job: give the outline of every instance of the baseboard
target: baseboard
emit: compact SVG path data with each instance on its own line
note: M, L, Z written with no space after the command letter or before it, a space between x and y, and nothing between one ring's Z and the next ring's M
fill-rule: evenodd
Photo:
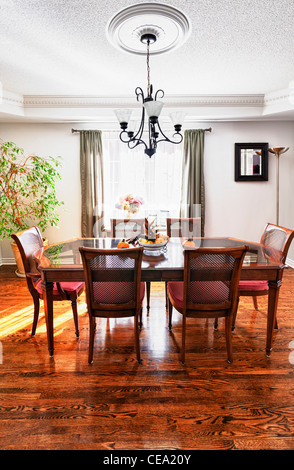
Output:
M0 258L0 266L5 265L16 265L15 258Z
M286 262L286 266L294 269L294 261L288 258L287 258Z

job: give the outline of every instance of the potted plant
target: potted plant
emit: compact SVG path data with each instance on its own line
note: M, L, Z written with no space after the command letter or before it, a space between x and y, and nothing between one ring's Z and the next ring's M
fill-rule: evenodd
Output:
M57 199L55 186L57 181L61 178L57 168L61 166L60 157L54 158L49 156L45 158L35 155L24 156L24 149L18 147L14 142L3 142L0 146L0 239L10 238L11 234L28 228L33 225L37 225L42 230L49 226L55 226L59 223L58 207L64 203ZM21 260L17 250L15 251L16 244L12 241L12 245L19 271L15 272L22 277L24 272Z

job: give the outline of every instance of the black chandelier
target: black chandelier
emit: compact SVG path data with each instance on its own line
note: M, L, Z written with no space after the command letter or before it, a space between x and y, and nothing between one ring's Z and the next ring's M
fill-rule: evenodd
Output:
M149 64L150 52L150 45L156 41L156 35L151 33L145 33L140 38L141 42L147 45L147 97L145 97L142 88L137 87L135 91L138 101L142 100L142 109L141 122L137 132L129 126L129 121L132 111L128 109L119 109L115 111L122 130L119 137L122 142L127 143L129 148L133 149L141 144L145 145L145 152L150 158L156 151L158 142L168 142L174 144L180 144L184 136L180 133L182 125L181 121L183 118L183 113L174 113L170 116L173 122L175 132L172 137L176 140L172 140L164 134L159 123L159 116L164 103L156 100L159 97L163 98L164 94L162 89L157 90L154 97L152 96L153 88L150 84L150 68ZM145 123L145 112L147 113L148 119L148 144L142 139Z

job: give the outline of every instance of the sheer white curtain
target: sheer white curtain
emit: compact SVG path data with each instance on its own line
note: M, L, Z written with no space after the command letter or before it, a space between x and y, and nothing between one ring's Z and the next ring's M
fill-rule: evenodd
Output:
M105 220L106 227L110 226L109 221L110 217L123 217L123 212L115 209L115 205L120 198L128 194L143 198L144 203L138 217L143 217L155 214L163 219L169 215L178 218L180 211L182 175L183 144L159 143L156 153L150 158L145 154L143 144L131 150L119 140L117 132L102 132L103 147Z

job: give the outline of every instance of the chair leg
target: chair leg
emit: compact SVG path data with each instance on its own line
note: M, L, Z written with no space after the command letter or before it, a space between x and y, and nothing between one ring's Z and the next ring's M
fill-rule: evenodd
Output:
M186 329L186 317L187 316L183 315L182 324L182 346L181 357L181 361L184 366L185 363L185 347Z
M89 346L88 363L91 364L93 363L93 357L94 343L94 339L96 327L96 320L93 316L89 317Z
M168 319L169 317L168 324L168 328L170 332L172 329L172 316L173 306L169 299L170 298L167 298L168 306L168 312L169 314Z
M214 328L213 326L214 330L216 330L218 329L218 318L215 318L214 323Z
M75 333L77 338L79 338L79 323L78 314L77 303L77 299L73 300L71 302L73 314L75 326Z
M34 298L33 296L34 306L34 314L32 330L31 336L34 337L36 332L36 329L38 321L40 308L40 301L39 296L35 296Z
M230 364L231 363L233 362L232 347L232 317L231 315L225 318L225 334L226 338L227 356L227 360Z
M140 365L141 362L140 351L139 334L138 316L138 314L136 314L134 320L135 339L136 349L137 360Z
M142 307L140 308L139 317L139 328L141 331L142 327Z
M257 297L255 296L251 297L253 298L254 309L257 310L258 310L258 304Z
M148 280L146 283L146 289L147 305L147 314L149 313L150 307L150 284L151 284Z
M236 308L234 314L233 312L232 321L232 331L234 331L235 327L235 323L237 314L239 301L239 297L237 297Z
M168 310L168 301L167 286L167 282L165 282L165 306L167 312Z

